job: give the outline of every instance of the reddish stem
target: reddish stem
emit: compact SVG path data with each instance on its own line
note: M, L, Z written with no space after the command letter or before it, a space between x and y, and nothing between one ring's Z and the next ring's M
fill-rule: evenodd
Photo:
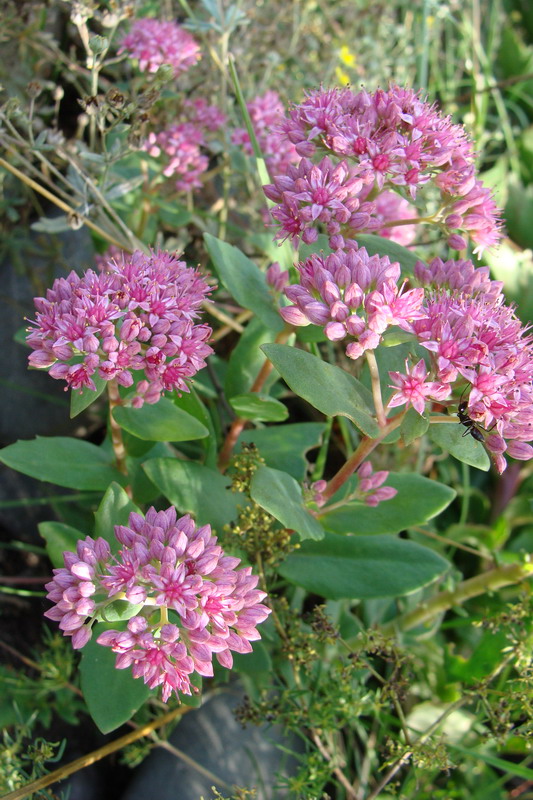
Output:
M237 417L232 423L227 434L219 455L218 465L221 471L225 471L228 465L231 455L239 437L243 430L248 420L243 418ZM269 376L273 368L273 363L266 359L261 368L249 392L260 392ZM288 326L276 336L275 343L282 344L286 342L294 329Z
M404 414L400 414L388 421L387 425L382 429L378 437L372 439L366 436L361 439L358 447L337 473L333 477L328 483L327 487L321 494L325 501L332 497L358 468L362 463L385 437L399 426ZM323 509L324 514L328 509Z

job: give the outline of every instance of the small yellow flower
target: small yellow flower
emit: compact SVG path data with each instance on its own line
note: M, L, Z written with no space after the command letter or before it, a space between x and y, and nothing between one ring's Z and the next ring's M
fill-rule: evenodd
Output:
M335 72L337 80L341 85L349 85L351 81L349 76L340 67L336 67Z
M349 46L343 45L340 50L339 54L339 58L341 62L345 65L349 67L354 67L356 62L356 56L350 51Z

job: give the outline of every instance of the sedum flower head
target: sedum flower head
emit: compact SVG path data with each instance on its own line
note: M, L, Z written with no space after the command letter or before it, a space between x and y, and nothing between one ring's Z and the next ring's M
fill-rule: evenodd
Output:
M353 158L367 170L371 171L382 186L386 178L397 185L412 187L411 193L413 197L419 185L427 182L434 170L458 161L469 163L473 161L472 147L462 126L454 124L413 90L391 85L388 90L379 89L373 93L348 89L319 90L308 95L302 103L292 108L287 119L282 122L281 128L302 156L311 156L317 149L330 151L341 157Z
M157 132L151 132L142 148L155 158L161 158L161 170L164 177L174 177L176 190L181 193L202 187L201 175L208 170L210 142L212 135L225 123L226 117L217 106L209 105L203 97L184 99L179 114L173 125Z
M139 69L143 72L155 73L162 65L167 64L171 66L175 77L187 70L200 59L200 49L193 37L189 33L174 22L162 21L152 18L143 18L134 21L130 31L122 40L119 53L126 52L131 58L139 60Z
M353 243L348 243L345 250L340 249L327 256L313 254L297 267L301 283L285 288L286 297L294 304L280 309L280 313L287 323L298 326L313 324L323 327L324 332L331 341L348 340L346 355L353 359L359 358L366 350L373 350L379 345L383 332L393 324L411 330L410 323L422 316L421 307L425 290L419 288L404 290L403 286L399 287L400 267L397 262L391 262L387 256L369 256L366 250Z
M199 273L171 254L160 251L148 255L137 250L133 255L120 254L100 266L99 273L89 270L80 277L73 271L65 278L56 279L45 297L35 298L36 313L34 327L27 336L27 341L33 351L29 358L30 366L48 369L52 377L63 380L74 390L89 388L95 391L94 375L106 381L114 379L127 388L133 384L135 374L142 377L136 388L133 405L140 406L144 402L155 403L165 391L189 391L187 381L205 365L205 359L212 351L207 342L212 331L208 326L194 323L203 302L210 289Z
M141 608L128 621L126 630L106 630L98 636L97 642L117 654L116 669L132 668L133 677L141 677L150 688L162 687L162 697L165 702L173 692L191 693L196 690L190 680L194 672L204 676L213 676L212 658L214 654L221 665L231 669L233 662L232 652L246 653L252 650L250 642L261 638L256 626L267 618L271 610L262 603L267 594L257 589L258 578L252 574L251 567L238 567L240 559L225 555L209 525L197 527L189 515L178 519L174 507L163 511L149 510L145 516L132 512L127 526L115 526L115 535L121 546L116 556L111 558L109 546L103 539L79 541L76 554L64 553L65 567L54 571L54 578L47 586L48 598L56 604L45 615L59 622L64 634L72 636L74 648L83 647L91 636L91 630L98 614L115 599L124 599Z
M197 129L212 132L218 131L226 122L226 116L218 106L209 104L205 98L198 97L184 99L182 106L182 114L185 120L195 125Z
M426 380L426 368L423 361L406 374L390 372L396 391L389 406L409 402L422 414L427 399L442 399L445 395L436 394L433 386L455 388L466 404L465 413L476 426L477 431L491 453L500 472L505 468L505 452L515 458L528 461L533 455L533 395L533 339L516 315L512 307L505 305L501 282L490 280L487 267L475 268L470 261L443 261L437 258L427 265L418 262L414 274L424 285L423 314L408 326L428 353L431 376Z
M311 231L316 235L322 222L331 236L328 220L317 214L302 224L302 214L306 214L309 201L298 189L297 178L306 177L317 160L328 157L333 165L330 175L338 162L351 175L350 193L342 198L345 205L354 205L353 212L346 221L338 220L342 234L353 236L356 232L378 230L380 213L375 202L380 192L394 190L412 201L426 184L432 183L440 193L442 207L430 218L448 232L451 245L461 249L466 245L463 235L474 241L476 254L498 242L501 235L500 213L490 193L476 177L474 150L462 126L454 124L418 93L393 85L386 91L380 89L372 94L362 91L355 93L350 89L320 90L309 94L302 103L294 107L275 129L282 143L288 139L302 158L301 176L293 169L274 176L272 184L264 187L266 195L276 203L271 215L280 225L279 237L289 236L310 241ZM407 218L397 208L397 219L388 218L388 229ZM329 186L324 181L321 187L325 194Z
M185 192L202 187L200 176L208 169L209 159L200 149L205 143L202 129L191 123L180 123L158 133L150 133L144 145L144 149L152 156L156 157L163 156L166 163L162 171L164 177L176 177L176 191Z

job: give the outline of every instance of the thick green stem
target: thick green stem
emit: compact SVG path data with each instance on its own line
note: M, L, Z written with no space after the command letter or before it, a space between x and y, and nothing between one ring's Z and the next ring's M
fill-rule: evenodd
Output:
M509 585L519 583L533 575L533 563L519 563L515 564L507 564L478 575L459 584L451 590L442 592L426 603L386 624L380 630L386 635L406 631L420 626L455 606L460 605L469 599L488 593Z
M115 456L116 466L119 471L126 476L128 476L126 460L126 451L123 440L121 428L115 420L113 416L113 409L122 405L122 400L121 400L116 380L109 380L107 385L109 404L109 421L112 444ZM132 497L132 491L131 486L127 485L125 489L128 496Z
M387 419L383 404L379 372L378 366L374 351L368 349L365 354L370 374L372 391L377 419L381 428L385 427L387 423Z

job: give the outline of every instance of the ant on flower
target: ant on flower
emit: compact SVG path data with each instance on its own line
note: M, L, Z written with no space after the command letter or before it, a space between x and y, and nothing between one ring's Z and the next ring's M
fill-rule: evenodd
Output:
M477 441L484 442L484 437L479 427L474 420L473 421L466 412L468 401L461 401L458 406L457 415L459 417L459 421L466 429L463 435L463 437L469 434Z
M468 404L468 400L463 400L464 393L467 387L466 386L461 395L460 401L458 405L457 414L460 424L467 428L463 434L463 437L469 434L477 441L483 443L485 439L482 432L486 430L470 417L467 412ZM492 430L493 425L490 430Z

